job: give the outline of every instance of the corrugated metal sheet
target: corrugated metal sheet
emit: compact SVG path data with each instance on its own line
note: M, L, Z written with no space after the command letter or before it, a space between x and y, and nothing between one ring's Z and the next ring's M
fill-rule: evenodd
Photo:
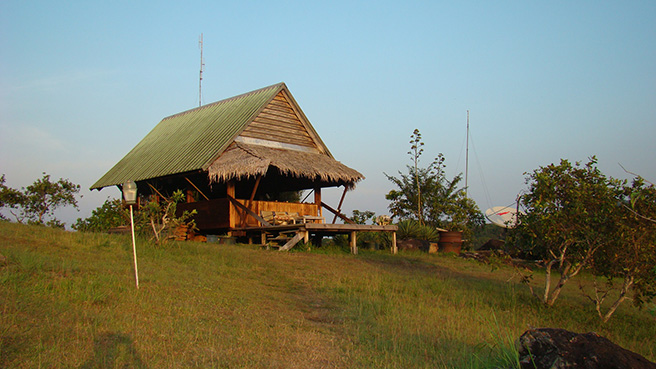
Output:
M256 116L279 91L286 88L285 83L280 83L181 113L165 118L121 160L90 188L95 189L121 184L128 180L139 181L174 174L206 169L234 139Z

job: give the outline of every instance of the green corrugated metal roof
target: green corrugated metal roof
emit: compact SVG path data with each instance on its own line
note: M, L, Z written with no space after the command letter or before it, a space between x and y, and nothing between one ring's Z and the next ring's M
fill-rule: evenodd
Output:
M124 183L128 180L139 181L174 174L206 169L225 149L234 139L277 94L287 87L282 83L274 85L187 111L165 118L122 159L90 188L96 189Z

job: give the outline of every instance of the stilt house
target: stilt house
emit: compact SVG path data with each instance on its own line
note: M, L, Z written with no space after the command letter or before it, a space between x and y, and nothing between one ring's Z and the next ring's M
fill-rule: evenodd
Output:
M186 203L178 205L178 210L198 210L194 220L202 233L227 233L239 236L247 235L249 230L294 223L319 225L325 223L324 208L348 222L348 218L339 213L340 204L336 210L321 202L321 188L342 186L346 192L365 176L336 160L318 135L284 83L274 85L166 117L122 159L90 188L99 189L113 185L120 187L128 180L136 181L140 197L167 197L180 188L186 193ZM303 189L309 196L305 201L288 200ZM276 214L287 215L278 222L270 216Z

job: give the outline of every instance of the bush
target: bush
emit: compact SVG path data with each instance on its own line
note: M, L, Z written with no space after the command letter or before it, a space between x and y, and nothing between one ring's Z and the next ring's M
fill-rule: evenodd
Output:
M88 218L84 219L78 218L75 224L72 225L72 228L78 231L89 232L106 232L112 228L127 224L129 223L129 215L126 209L123 208L120 199L108 199L99 207L92 211L92 215Z
M398 228L397 235L399 239L417 239L436 242L439 240L439 233L437 229L433 227L426 225L422 225L419 221L415 220L403 220L398 223Z

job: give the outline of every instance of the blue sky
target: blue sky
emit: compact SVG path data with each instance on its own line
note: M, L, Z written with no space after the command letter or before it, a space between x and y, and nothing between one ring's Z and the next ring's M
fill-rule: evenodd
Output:
M113 188L91 193L88 189L164 117L198 106L199 34L204 34L203 103L209 103L284 81L334 156L368 177L346 199L344 211L356 209L386 213L388 203L383 196L393 187L383 173L395 174L411 162L407 154L411 132L418 127L425 143L424 166L439 153L444 153L449 177L465 171L465 141L467 109L470 113L469 193L483 210L491 206L512 204L524 185L524 173L560 160L583 161L595 154L604 173L617 178L628 178L619 164L656 182L656 1L615 1L383 2L343 1L323 2L293 1L165 2L19 1L7 0L0 3L0 173L6 174L7 184L16 188L27 186L46 172L56 178L67 178L83 187L80 212L65 210L58 215L68 223L87 216L107 198L121 195ZM336 206L340 193L328 193L329 202Z

